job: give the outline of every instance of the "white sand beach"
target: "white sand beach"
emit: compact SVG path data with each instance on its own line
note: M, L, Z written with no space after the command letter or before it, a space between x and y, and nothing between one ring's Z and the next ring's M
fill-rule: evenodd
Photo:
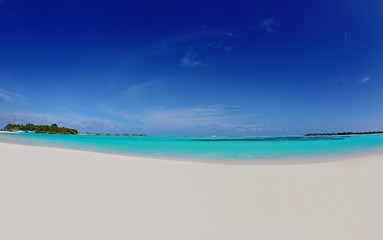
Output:
M128 157L70 150L0 143L0 240L108 240L151 240L155 239L174 240L266 239L301 240L360 239L383 240L383 155L378 155L324 163L280 165L225 165Z

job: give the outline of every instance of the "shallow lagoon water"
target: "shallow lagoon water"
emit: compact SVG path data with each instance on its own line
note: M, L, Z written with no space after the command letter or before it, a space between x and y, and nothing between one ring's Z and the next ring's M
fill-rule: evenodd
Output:
M0 135L0 141L5 142L18 143L30 145L47 146L92 151L123 155L165 158L176 158L198 160L247 161L268 161L285 159L310 158L321 158L331 156L361 154L383 150L383 135L331 136L316 136L312 137L298 136L264 137L142 137L87 135L54 135L27 133L28 134L10 134L4 133Z

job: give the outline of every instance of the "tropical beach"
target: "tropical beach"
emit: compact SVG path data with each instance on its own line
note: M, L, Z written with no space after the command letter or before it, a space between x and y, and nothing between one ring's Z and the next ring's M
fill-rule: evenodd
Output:
M12 239L167 239L329 239L383 239L381 224L383 220L383 154L361 157L351 157L347 160L305 164L249 165L217 164L122 156L74 150L12 144L1 142L0 179L1 198L0 238L5 240Z
M279 0L231 1L206 0L180 1L96 1L0 0L0 62L0 240L257 240L383 240L383 1L300 0L286 1Z

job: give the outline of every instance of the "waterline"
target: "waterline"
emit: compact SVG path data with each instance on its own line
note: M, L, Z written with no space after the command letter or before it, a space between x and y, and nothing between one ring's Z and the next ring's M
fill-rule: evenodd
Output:
M90 151L122 155L178 159L176 158L195 160L224 161L271 161L308 158L324 158L339 155L351 155L369 153L383 149L383 135L343 136L328 136L306 137L302 136L276 137L165 137L137 137L115 136L75 135L16 134L0 134L0 141L7 142L31 145L56 147Z

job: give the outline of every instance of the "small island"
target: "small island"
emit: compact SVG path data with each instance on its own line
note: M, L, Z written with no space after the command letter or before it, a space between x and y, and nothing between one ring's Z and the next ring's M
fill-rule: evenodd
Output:
M75 135L79 134L79 131L75 129L63 127L58 127L58 125L57 124L47 125L36 125L29 123L25 125L19 124L10 124L6 125L3 129L4 131L15 132L20 131L27 132L31 132L47 134L68 134Z
M45 134L64 134L77 135L81 133L77 130L72 128L60 127L56 124L48 125L37 125L29 123L24 125L22 124L10 124L6 125L3 129L0 129L1 130L5 132L22 132L29 133L29 132ZM107 133L97 133L93 134L89 132L87 132L83 135L95 135L100 136L98 135L107 136L117 136L140 137L146 137L150 135L143 133L113 133L115 134Z
M365 132L345 132L327 133L310 133L304 135L306 136L335 136L352 135L359 135L376 134L383 134L383 131L369 131Z

